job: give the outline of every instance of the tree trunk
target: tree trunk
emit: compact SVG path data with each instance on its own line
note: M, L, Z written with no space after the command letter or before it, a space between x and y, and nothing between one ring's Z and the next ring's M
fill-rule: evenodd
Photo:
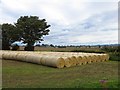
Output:
M28 43L28 44L25 48L24 50L27 51L34 51L34 46L33 45Z
M26 46L24 50L27 51L34 51L34 46Z

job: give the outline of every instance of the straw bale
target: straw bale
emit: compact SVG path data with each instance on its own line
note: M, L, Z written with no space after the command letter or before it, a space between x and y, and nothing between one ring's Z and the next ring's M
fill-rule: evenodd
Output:
M65 62L63 58L59 57L55 57L53 56L49 57L45 56L47 57L43 56L45 57L41 58L45 60L45 65L50 66L56 67L59 68L63 68L65 64Z

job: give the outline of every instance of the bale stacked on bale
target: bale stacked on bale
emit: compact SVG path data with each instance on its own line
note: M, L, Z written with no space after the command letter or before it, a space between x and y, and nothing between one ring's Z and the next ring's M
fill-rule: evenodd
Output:
M92 62L92 56L88 55L86 55L86 59L88 59L86 61L88 64Z
M78 65L82 65L82 64L84 65L88 63L97 62L105 61L109 60L109 56L108 54L104 54L88 53L81 53L65 52L36 52L20 51L0 51L0 55L2 55L3 59L15 60L27 62L39 64L47 66L55 67L60 68L66 67L70 67Z
M86 60L87 59L86 56L81 55L77 57L77 61L78 59L80 66L81 64L85 65L87 63Z
M22 54L18 53L16 57L16 60L21 61L25 61L27 54Z
M72 66L76 66L77 62L77 60L75 56L71 56L72 64Z
M64 59L60 57L56 57L52 56L53 57L44 57L41 59L45 61L45 63L43 65L55 67L59 68L63 68L65 64L65 63Z
M63 58L65 63L65 67L71 67L72 63L71 58L69 57L64 56L61 58Z
M25 61L28 62L32 63L41 64L41 62L42 56L37 55L33 55L30 54L26 55Z

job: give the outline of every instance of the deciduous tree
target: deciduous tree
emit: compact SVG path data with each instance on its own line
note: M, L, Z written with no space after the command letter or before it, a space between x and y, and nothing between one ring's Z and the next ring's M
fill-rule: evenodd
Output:
M50 30L48 28L51 26L49 25L48 25L45 19L41 19L40 21L39 17L35 16L29 16L31 17L27 16L21 16L17 21L17 23L15 23L16 27L18 31L22 32L21 34L20 32L21 39L25 42L23 43L27 43L27 47L26 45L25 50L29 51L33 51L34 50L34 46L33 46L36 41L42 41L43 39L41 38L45 35L49 35L48 34Z

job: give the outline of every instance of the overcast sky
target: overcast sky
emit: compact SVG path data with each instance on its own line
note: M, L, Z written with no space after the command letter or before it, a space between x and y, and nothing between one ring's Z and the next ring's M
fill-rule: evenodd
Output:
M63 45L86 45L105 44L114 44L118 43L118 0L92 0L0 0L0 17L1 17L0 21L1 25L3 23L12 23L16 22L19 17L22 16L28 15L28 16L32 15L37 16L41 19L45 18L50 26L51 24L50 31L49 35L44 37L44 41L42 43L46 44Z

